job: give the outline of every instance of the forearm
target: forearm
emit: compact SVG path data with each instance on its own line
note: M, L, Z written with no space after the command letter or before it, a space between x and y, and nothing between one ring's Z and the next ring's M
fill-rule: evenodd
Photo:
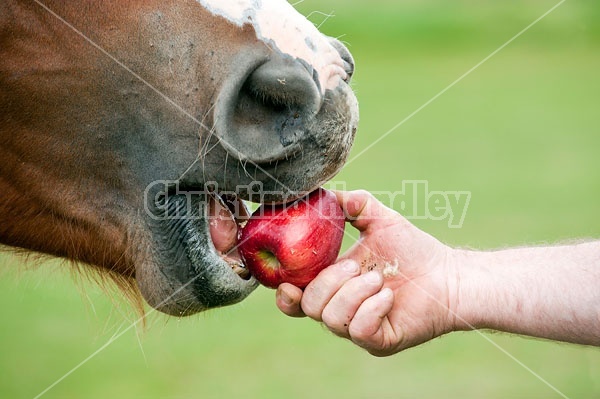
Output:
M600 241L566 246L522 248L490 252L456 250L453 256L457 277L454 299L451 303L455 314L457 329L487 328L514 333L583 344L600 345Z

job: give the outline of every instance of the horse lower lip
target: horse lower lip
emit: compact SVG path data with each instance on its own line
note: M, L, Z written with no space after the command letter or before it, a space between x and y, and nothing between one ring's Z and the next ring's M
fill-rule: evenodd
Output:
M146 268L140 268L138 284L146 300L153 306L164 312L177 315L190 314L213 307L222 306L239 302L254 290L258 284L244 267L232 248L225 252L216 250L210 235L210 201L215 201L213 193L209 194L198 191L198 195L192 195L181 192L170 195L162 202L157 204L160 218L153 219L152 226L155 258ZM237 226L233 221L235 238L237 243ZM189 187L188 192L197 191Z

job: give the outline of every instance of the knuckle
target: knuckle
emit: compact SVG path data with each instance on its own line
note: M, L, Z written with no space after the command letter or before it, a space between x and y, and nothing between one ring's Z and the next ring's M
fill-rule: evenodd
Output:
M346 332L348 327L348 322L341 318L338 312L331 311L327 307L323 312L322 316L322 320L325 325L333 332L339 335L346 336Z
M368 333L364 328L360 327L356 327L356 325L350 324L348 332L352 339L359 343L363 344L367 343L372 336L372 334Z
M329 328L336 327L338 323L337 317L336 316L334 312L329 309L331 308L325 308L322 313L322 319L323 323L329 327Z
M302 300L300 305L302 313L303 311L306 316L307 316L315 320L319 321L323 320L321 318L320 309L314 304L309 301Z

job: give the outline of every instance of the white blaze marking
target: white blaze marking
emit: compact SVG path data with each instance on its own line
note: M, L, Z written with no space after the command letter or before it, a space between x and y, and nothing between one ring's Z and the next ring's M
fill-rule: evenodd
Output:
M340 55L332 46L323 34L318 31L316 27L300 14L286 0L196 0L210 12L224 18L240 27L245 24L252 25L259 39L269 45L275 45L278 50L293 57L305 60L317 71L322 90L335 88L346 75Z

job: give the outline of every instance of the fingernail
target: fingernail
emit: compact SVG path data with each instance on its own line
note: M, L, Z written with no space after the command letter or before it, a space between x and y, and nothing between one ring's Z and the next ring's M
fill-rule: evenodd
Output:
M280 299L282 300L284 304L289 305L291 305L293 302L292 298L283 291L280 291L279 294Z
M359 269L359 267L358 263L352 260L344 260L343 263L342 268L345 272L350 273L357 273Z
M367 273L366 273L363 278L367 283L377 285L375 284L380 284L382 280L382 277L380 273L376 271L372 271Z

